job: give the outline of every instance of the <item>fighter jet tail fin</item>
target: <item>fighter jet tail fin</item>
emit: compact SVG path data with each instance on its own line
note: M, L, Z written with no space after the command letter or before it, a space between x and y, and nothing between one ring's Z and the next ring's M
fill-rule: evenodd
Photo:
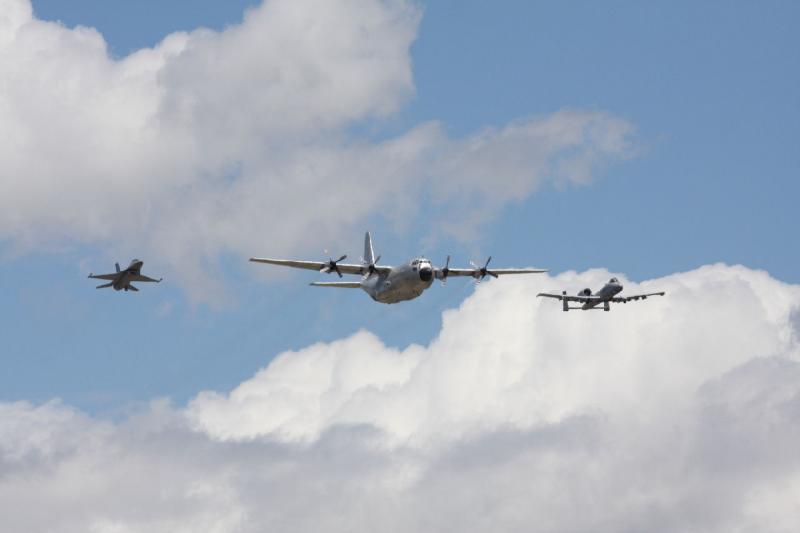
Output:
M129 284L127 288L127 290L134 291L134 292L138 292L140 290L134 286Z
M366 232L365 236L363 262L367 265L373 265L375 262L375 258L374 253L371 236L370 232Z
M115 263L116 271L118 274L121 271L119 263Z

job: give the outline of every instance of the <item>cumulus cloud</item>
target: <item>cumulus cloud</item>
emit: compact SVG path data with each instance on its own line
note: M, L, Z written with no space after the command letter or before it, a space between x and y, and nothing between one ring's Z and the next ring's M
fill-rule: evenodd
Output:
M295 253L330 246L378 215L396 222L419 213L422 197L434 205L442 230L464 237L508 202L523 200L544 183L584 183L607 162L630 156L632 124L603 111L567 110L481 131L462 138L450 138L438 122L420 124L393 138L376 140L353 133L365 122L376 123L401 109L414 95L410 50L422 15L416 3L403 0L270 0L246 13L242 23L218 32L205 29L168 35L158 44L120 59L110 57L103 36L89 27L70 28L35 18L28 0L0 0L0 240L19 253L41 245L52 249L75 243L104 244L112 255L145 255L182 274L174 279L189 288L203 287L192 296L213 298L216 293L211 270L223 254L248 257L257 253Z
M189 412L200 426L219 438L242 438L272 433L292 439L314 439L331 424L370 424L401 441L450 439L511 424L520 427L552 422L572 413L641 409L644 404L680 406L707 379L755 356L783 355L794 345L792 315L797 296L796 289L780 285L766 275L739 268L709 267L640 285L625 282L627 292L667 290L667 299L615 307L613 314L590 319L578 313L563 314L559 305L539 302L535 295L543 289L542 282L509 278L483 287L458 310L445 312L441 334L428 347L412 346L402 352L387 349L367 331L332 344L315 345L300 352L282 355L268 367L224 397L204 392L192 404ZM566 273L547 283L552 290L600 287L611 275L597 269L581 275ZM436 398L437 391L447 391L446 397ZM733 316L737 325L731 330Z
M368 332L278 356L267 367L229 393L202 392L183 409L159 401L116 424L95 419L56 402L35 406L24 402L0 405L0 510L10 531L87 531L363 531L736 531L787 532L796 530L800 496L800 360L796 318L800 288L743 267L716 265L639 284L624 280L626 291L664 289L667 297L616 307L609 313L563 313L555 302L536 300L535 293L545 289L596 287L611 276L602 270L485 283L457 309L446 311L440 335L429 345L393 350Z

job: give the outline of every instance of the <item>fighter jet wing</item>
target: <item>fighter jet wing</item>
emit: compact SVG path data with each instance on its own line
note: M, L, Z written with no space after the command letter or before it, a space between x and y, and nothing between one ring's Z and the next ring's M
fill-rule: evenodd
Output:
M263 258L250 258L250 262L256 262L275 265L309 270L322 271L329 263L327 262L290 260ZM365 272L366 266L359 264L353 264L337 263L338 269L344 274L360 275ZM388 273L391 268L375 265L375 270L381 273Z
M629 301L635 301L641 299L643 300L650 296L664 296L666 292L662 291L662 292L649 293L629 296L612 298L611 301L617 303L626 303Z
M575 302L584 303L596 300L600 300L599 296L583 296L573 295L559 294L543 293L539 293L536 297L543 297L552 298L560 300L565 300L569 302Z
M130 282L153 282L157 283L163 280L161 279L154 279L140 274L138 275L134 275L129 277Z
M502 269L490 268L488 274L495 274L498 276L502 275L515 274L545 273L550 270L544 269L534 269L530 268L526 269ZM476 269L449 268L447 272L448 276L470 276L474 277L476 274ZM441 276L442 269L437 269L437 278Z
M96 279L107 280L111 281L116 280L119 275L119 273L114 273L112 274L104 274L100 275L90 274L87 278Z

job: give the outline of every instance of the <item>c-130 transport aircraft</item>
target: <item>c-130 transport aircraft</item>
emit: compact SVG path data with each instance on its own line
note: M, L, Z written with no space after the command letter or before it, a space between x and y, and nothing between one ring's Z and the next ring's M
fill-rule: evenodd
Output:
M602 310L606 311L610 311L610 303L626 303L629 301L644 300L651 296L661 296L665 295L665 291L622 297L615 296L622 291L623 287L621 283L614 277L601 289L593 295L591 290L587 288L581 291L575 296L568 296L566 290L559 294L540 293L536 296L558 299L562 301L562 307L564 312L573 309L585 310L600 309L596 306L603 304ZM582 306L570 307L568 302L579 302Z
M361 281L345 282L311 282L312 286L325 287L362 289L375 301L389 304L413 299L421 295L432 283L434 279L439 279L444 283L449 276L472 277L478 282L488 275L495 278L502 275L515 274L544 273L547 269L489 269L490 256L482 268L473 264L471 269L449 268L449 255L443 268L434 267L429 260L421 256L399 266L385 266L377 264L381 256L374 257L371 235L368 231L365 236L363 260L361 264L348 264L340 263L348 256L344 255L336 260L330 259L326 262L288 260L264 258L251 258L249 261L310 270L314 270L330 274L334 272L341 278L343 274L360 275Z

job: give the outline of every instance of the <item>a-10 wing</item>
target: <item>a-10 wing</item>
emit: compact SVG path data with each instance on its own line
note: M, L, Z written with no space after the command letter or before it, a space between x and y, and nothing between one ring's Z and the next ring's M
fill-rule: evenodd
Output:
M563 301L584 303L594 301L603 301L601 297L594 295L584 296L586 295L570 295L562 294L540 293L536 296L558 299ZM648 293L622 297L614 297L609 299L610 302L619 303L625 303L632 301L643 300L651 296L664 296L666 292L662 291L663 292Z
M264 258L250 258L250 262L256 262L281 266L310 270L321 271L329 265L329 262L289 260ZM355 264L337 263L337 267L342 274L363 275L367 270L367 266L359 264ZM374 270L381 273L388 273L390 267L374 265Z
M644 300L648 297L653 296L665 296L665 290L660 292L649 293L636 295L621 297L613 297L610 301L617 303L626 303L629 301L636 301L640 299Z

